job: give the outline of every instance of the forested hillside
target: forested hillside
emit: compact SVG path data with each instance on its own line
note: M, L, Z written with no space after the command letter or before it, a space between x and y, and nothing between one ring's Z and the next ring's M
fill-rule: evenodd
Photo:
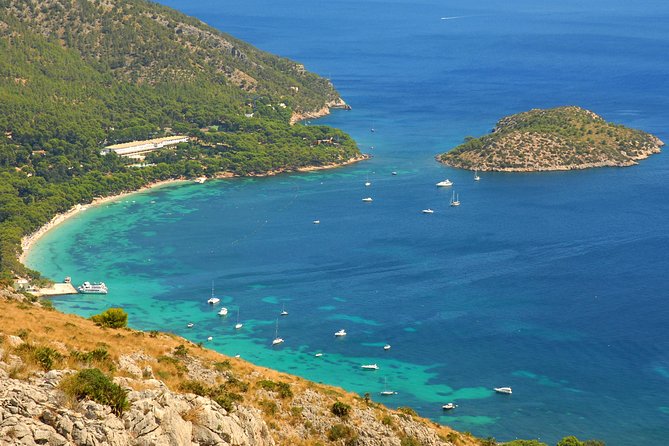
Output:
M215 174L224 171L242 175L343 162L359 154L356 144L344 132L321 126L289 126L291 115L317 110L340 99L330 82L304 70L298 63L263 52L174 10L141 0L0 0L0 187L0 275L29 274L16 260L21 237L77 203L91 202L92 198L135 189L157 179ZM151 156L154 166L140 169L128 167L130 162L114 155L100 156L99 149L109 144L172 134L190 134L192 142Z

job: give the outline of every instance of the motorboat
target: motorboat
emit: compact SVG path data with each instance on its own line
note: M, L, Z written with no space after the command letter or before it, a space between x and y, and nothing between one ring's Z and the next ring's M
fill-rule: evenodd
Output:
M512 394L512 388L510 387L501 387L497 388L494 388L494 391L498 393L505 394Z
M365 370L379 370L379 366L376 364L365 364L367 365L362 365L361 368Z
M448 403L443 405L442 408L444 410L451 410L459 406L451 402Z
M436 182L436 186L441 187L448 187L453 185L453 183L451 180L447 179L446 179L437 183Z
M342 329L338 331L333 335L340 337L346 336L347 334L345 330L343 329Z

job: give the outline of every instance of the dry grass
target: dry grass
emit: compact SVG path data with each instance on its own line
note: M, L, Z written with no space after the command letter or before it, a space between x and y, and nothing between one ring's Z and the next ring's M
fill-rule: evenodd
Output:
M37 346L48 346L60 351L67 351L58 367L77 369L93 366L110 373L120 356L141 352L157 360L139 362L140 368L149 364L155 377L163 382L172 390L178 392L180 385L189 380L183 358L172 354L177 346L184 345L188 350L188 356L201 361L204 366L221 371L223 375L233 376L247 383L249 391L234 388L230 391L242 393L244 400L243 404L260 409L277 443L310 446L328 442L321 439L313 438L302 439L283 437L282 426L297 425L301 420L301 410L295 408L294 397L280 398L277 393L263 389L259 382L265 380L287 383L295 396L309 390L318 392L322 397L322 413L329 413L333 402L339 401L361 409L373 408L378 414L378 419L398 413L378 404L367 405L363 398L338 388L312 382L270 369L253 365L239 358L231 358L210 350L204 349L185 339L162 333L149 333L128 329L107 329L98 327L91 321L79 317L16 302L0 299L0 328L5 335L17 335L21 333L27 342ZM460 446L472 446L480 444L475 438L456 432L449 428L415 416L415 420L429 426L443 439L447 439ZM42 368L29 353L21 354L24 365L10 372L10 377L26 379ZM108 359L85 362L72 356L71 351L90 352L101 347L108 352ZM199 407L181 415L187 420L197 424L201 412ZM142 390L153 387L140 380L128 380L134 390ZM8 347L6 339L0 338L0 345L6 350L5 357L16 352ZM116 376L129 376L125 371L113 370ZM212 387L224 382L206 383ZM64 401L66 405L75 403Z

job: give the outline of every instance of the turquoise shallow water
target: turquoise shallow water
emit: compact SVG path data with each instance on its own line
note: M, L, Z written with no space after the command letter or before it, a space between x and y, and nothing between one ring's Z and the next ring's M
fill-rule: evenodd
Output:
M500 116L525 109L575 103L592 109L606 118L655 133L666 141L669 35L665 30L669 6L656 2L523 2L500 5L495 2L315 2L227 4L173 0L165 2L268 50L290 57L331 78L354 110L335 113L322 121L348 130L374 159L342 169L258 179L239 179L163 187L83 212L44 237L30 254L28 264L57 279L70 274L75 281L104 280L111 289L106 297L76 296L54 300L58 308L87 316L118 304L128 310L133 327L171 331L254 362L363 393L368 391L391 406L410 405L422 414L460 429L502 440L537 436L551 443L566 434L605 439L608 445L664 444L669 434L669 305L666 300L669 238L668 157L659 154L632 168L534 174L484 174L477 184L470 173L437 165L432 157L470 135L488 131ZM230 316L221 319L206 303L212 280ZM434 187L434 182L452 178L463 205L454 210L447 205L451 192ZM291 313L279 320L279 334L287 340L279 349L269 346L282 305ZM512 397L493 394L492 386L512 385ZM379 394L385 382L399 394L384 400ZM457 401L459 408L445 415L439 407L446 401ZM360 364L377 363L381 370L363 373ZM332 334L342 327L350 334L342 340ZM238 307L243 330L233 330ZM419 211L428 206L436 211L430 216ZM360 202L368 194L374 203Z

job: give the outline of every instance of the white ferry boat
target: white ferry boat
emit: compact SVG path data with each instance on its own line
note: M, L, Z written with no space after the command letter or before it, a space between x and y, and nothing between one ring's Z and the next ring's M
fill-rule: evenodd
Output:
M77 289L79 293L86 294L108 294L108 289L104 282L96 283L92 283L87 281L80 285Z

